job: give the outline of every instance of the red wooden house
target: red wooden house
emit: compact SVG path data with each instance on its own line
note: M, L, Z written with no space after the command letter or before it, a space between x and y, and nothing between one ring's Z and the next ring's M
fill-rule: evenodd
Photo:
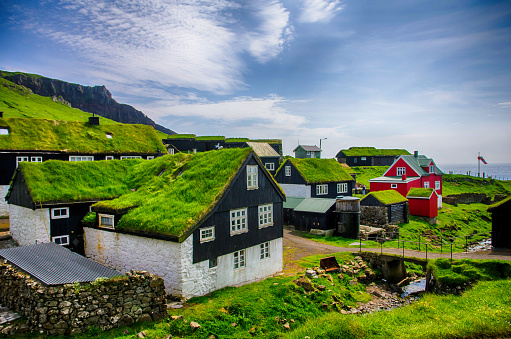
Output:
M421 216L432 218L436 217L438 214L438 208L437 208L439 196L433 188L411 188L406 197L408 199L409 207L409 211L410 215Z
M438 197L438 207L441 207L442 195L442 179L443 173L434 162L434 160L423 155L419 155L416 150L413 155L403 155L399 156L383 175L384 176L368 180L370 181L370 192L393 189L398 191L401 195L406 196L411 188L432 188Z

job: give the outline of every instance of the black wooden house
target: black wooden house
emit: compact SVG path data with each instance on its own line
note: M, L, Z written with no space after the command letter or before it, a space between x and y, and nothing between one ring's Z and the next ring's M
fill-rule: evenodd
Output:
M487 209L491 213L492 221L492 246L496 248L511 248L511 196L494 204Z
M351 147L348 149L344 149L339 151L336 156L337 160L341 163L345 163L349 166L390 166L399 155L410 155L409 151L402 149L377 149L374 147Z

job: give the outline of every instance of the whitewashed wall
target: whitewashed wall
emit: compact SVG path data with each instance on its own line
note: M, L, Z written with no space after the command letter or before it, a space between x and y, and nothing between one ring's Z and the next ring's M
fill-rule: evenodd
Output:
M32 245L36 243L47 243L51 241L50 236L50 214L48 208L32 210L32 209L14 205L9 205L9 211L10 233L13 239L21 246L25 246Z
M5 195L6 197L8 191L9 185L0 185L0 217L9 215L9 211L7 202L5 200Z
M294 184L279 184L287 196L289 197L310 198L311 196L311 186Z
M208 260L193 264L193 235L180 244L171 241L167 241L122 234L84 227L85 243L85 253L87 257L124 273L130 270L143 270L159 276L164 279L167 293L179 297L187 299L196 296L200 296L225 286L238 285L262 279L281 271L283 266L282 251L282 237L270 242L270 259L260 260L260 249L259 245L246 249L246 268L234 271L234 261L232 253L217 258L218 267L210 268Z

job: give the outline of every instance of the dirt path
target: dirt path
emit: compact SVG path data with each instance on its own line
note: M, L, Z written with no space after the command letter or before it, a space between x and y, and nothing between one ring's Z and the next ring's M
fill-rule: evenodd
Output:
M307 256L321 254L328 255L339 252L358 252L360 248L356 247L346 248L329 245L310 240L299 236L299 232L295 232L284 227L284 236L283 240L284 252L284 273L291 273L302 269L295 264L297 260ZM453 253L453 259L461 259L465 258L472 259L494 259L511 261L511 250L493 250L487 251L464 253ZM403 256L421 258L426 258L426 253L413 250L405 250ZM450 252L441 254L428 252L427 259L446 258L450 258ZM392 254L403 255L403 250L395 248L382 248L384 254ZM381 252L381 248L362 248L362 251Z

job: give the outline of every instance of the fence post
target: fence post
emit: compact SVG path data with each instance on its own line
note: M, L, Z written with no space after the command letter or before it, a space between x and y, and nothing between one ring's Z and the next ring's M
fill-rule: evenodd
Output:
M362 240L360 234L359 235L359 252L361 252Z
M399 238L400 236L399 231L397 235L398 248L399 250Z
M402 245L403 255L403 259L404 257L405 249L404 242L404 240Z
M426 242L426 259L427 261L427 256L428 252L427 249L428 245Z
M441 254L443 254L443 239L444 238L440 237L440 244L441 250Z
M420 244L421 239L421 235L419 233L419 243L418 241L419 246L418 250L420 253L420 250L421 246L420 248L421 242Z
M453 246L453 242L451 242L451 254L450 252L451 258L451 264L453 260L452 258L453 252L452 254L453 250L452 248Z
M465 245L466 251L467 254L468 252L468 237L470 236L466 235L465 237L466 241L466 247Z

